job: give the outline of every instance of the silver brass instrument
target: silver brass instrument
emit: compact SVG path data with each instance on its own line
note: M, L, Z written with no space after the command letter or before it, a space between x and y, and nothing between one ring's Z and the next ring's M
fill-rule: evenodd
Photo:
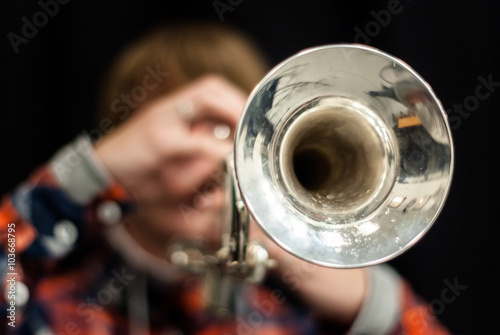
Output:
M237 130L234 147L234 161L228 163L231 203L221 249L212 259L211 278L225 278L227 272L259 283L269 262L266 250L248 241L248 212L271 239L288 252L311 263L336 268L352 268L369 266L390 260L414 245L432 226L443 206L449 190L453 169L453 147L450 130L443 107L428 84L404 62L377 49L363 45L339 44L307 49L279 64L260 82L249 97ZM212 292L217 291L218 296L209 299L227 308L227 292L220 293L220 289L208 288Z

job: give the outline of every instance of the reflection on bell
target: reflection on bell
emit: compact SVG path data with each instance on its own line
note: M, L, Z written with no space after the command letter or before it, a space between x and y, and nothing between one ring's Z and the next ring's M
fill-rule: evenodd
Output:
M307 261L321 265L342 268L368 266L389 260L407 250L431 227L443 206L449 190L453 167L453 145L444 110L428 84L404 62L376 49L367 46L342 44L325 46L306 50L286 60L271 71L254 90L247 103L236 134L234 156L235 177L242 199L250 213L266 234L287 251Z
M423 208L425 206L427 202L430 198L430 196L425 196L419 199L413 207L412 210L419 210Z
M388 205L388 207L394 208L398 208L405 200L407 198L399 196L395 196L392 200Z

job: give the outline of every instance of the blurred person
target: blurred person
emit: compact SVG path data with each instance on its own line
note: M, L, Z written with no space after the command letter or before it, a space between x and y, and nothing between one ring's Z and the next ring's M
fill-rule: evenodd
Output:
M201 297L202 278L188 274L171 265L166 258L167 247L173 238L202 239L215 246L220 240L221 211L224 206L222 187L216 177L220 171L220 163L232 150L232 138L248 95L268 70L267 62L258 49L245 35L233 29L212 24L173 25L153 31L126 49L111 69L104 90L98 120L110 130L105 136L94 141L87 136L80 136L56 153L46 165L39 168L11 194L4 197L0 206L1 268L5 295L0 300L5 321L3 331L21 334L358 334L449 334L433 315L429 305L414 293L408 283L387 265L348 270L325 268L307 263L285 252L252 226L252 234L264 243L272 258L279 262L261 285L242 285L234 288L234 314L220 318L206 313ZM229 130L227 136L214 136L214 129L222 124ZM11 301L15 301L15 312L12 318ZM10 273L16 273L14 285Z

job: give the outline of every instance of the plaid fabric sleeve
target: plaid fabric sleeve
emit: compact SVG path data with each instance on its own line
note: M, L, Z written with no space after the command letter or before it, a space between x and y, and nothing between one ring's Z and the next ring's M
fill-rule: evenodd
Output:
M440 322L435 316L429 304L415 293L407 281L400 277L398 273L388 265L383 264L367 268L368 285L366 298L358 315L354 322L348 330L339 330L337 325L324 318L317 320L321 334L328 335L398 335L402 334L409 335L447 335L451 334Z
M94 230L99 228L91 225L99 223L109 223L120 218L120 208L114 211L110 206L98 206L107 200L108 205L112 200L121 205L127 201L126 192L118 185L113 182L111 177L98 158L89 139L85 137L79 137L72 143L64 147L55 154L48 164L35 171L26 182L21 185L9 196L4 197L0 205L0 245L6 249L10 232L11 242L15 237L15 247L16 253L20 253L46 257L59 257L65 254L76 244L80 242Z
M400 326L403 330L403 334L414 335L428 334L439 335L452 335L440 322L435 315L430 304L417 295L415 293L406 281L402 286L403 306L400 321Z
M39 168L11 194L2 198L0 204L0 278L2 278L2 291L7 294L0 294L0 306L4 314L9 304L15 304L18 309L16 316L20 317L20 311L29 299L29 293L39 277L43 274L39 271L48 270L50 266L67 254L76 246L100 232L103 223L109 223L121 219L122 208L127 201L126 192L115 184L107 171L96 156L91 141L85 137L78 137L75 141L64 147L55 154L48 164ZM41 268L36 271L26 271L26 262Z
M368 294L366 299L358 316L347 335L394 335L398 334L417 335L431 334L436 335L446 335L450 334L435 316L427 302L425 301L414 292L408 282L401 278L397 272L388 265L378 265L369 269Z

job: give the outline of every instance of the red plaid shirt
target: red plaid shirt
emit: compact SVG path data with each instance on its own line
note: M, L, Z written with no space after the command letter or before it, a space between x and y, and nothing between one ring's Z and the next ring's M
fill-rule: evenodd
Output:
M102 225L96 218L96 206L107 198L119 203L124 212L127 208L126 195L119 186L113 186L85 207L72 202L60 188L49 168L43 167L10 196L3 197L0 208L0 243L4 247L0 254L0 274L3 278L3 292L12 292L10 279L14 276L19 284L15 288L17 294L29 293L29 299L23 304L8 295L0 297L0 306L3 319L2 333L31 334L47 329L56 334L127 334L135 331L139 334L164 334L171 335L190 334L205 335L254 334L264 335L323 334L345 334L348 330L339 328L326 320L318 320L304 304L278 280L271 278L262 285L239 285L235 291L235 314L222 318L211 317L202 307L200 296L200 280L194 277L188 280L165 282L132 266L103 238ZM430 334L434 335L449 334L438 321L427 304L414 294L407 283L400 287L402 300L400 322L387 334ZM62 230L55 227L62 222L71 224ZM12 300L16 305L12 314Z

